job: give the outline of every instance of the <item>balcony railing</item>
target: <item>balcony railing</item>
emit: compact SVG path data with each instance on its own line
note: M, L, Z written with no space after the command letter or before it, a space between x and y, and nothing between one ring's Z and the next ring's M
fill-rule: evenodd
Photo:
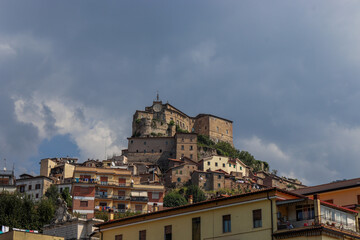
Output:
M96 193L95 196L95 198L99 198L106 199L111 198L109 195L99 194Z
M111 197L115 200L130 200L130 197L128 196L120 196L114 195Z
M144 202L148 202L148 197L131 197L131 201Z
M79 178L73 178L72 181L74 183L81 183L96 184L106 186L123 187L129 187L132 185L129 183L120 183L116 181L98 181L97 179Z
M313 218L309 218L311 219L296 220L292 220L282 221L278 223L278 230L298 228L306 226L311 226L315 224L315 219ZM356 227L355 224L349 224L345 222L332 220L331 219L327 219L323 216L321 216L320 219L320 223L329 226L337 228L343 230L356 231Z

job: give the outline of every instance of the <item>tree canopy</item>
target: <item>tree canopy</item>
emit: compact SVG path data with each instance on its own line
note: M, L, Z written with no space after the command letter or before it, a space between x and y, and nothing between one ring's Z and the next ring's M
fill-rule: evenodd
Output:
M169 193L164 197L164 206L167 207L175 207L180 206L188 204L187 203L186 199L179 193L175 191L173 191Z

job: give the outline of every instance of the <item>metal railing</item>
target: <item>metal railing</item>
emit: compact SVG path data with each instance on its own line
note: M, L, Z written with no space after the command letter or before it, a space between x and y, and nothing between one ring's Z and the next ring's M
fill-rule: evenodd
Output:
M98 181L97 179L79 178L73 178L71 182L76 183L82 183L95 184L105 186L125 187L130 187L131 185L131 183L120 183L116 181Z
M132 195L131 200L131 201L146 202L148 202L148 197L133 197Z

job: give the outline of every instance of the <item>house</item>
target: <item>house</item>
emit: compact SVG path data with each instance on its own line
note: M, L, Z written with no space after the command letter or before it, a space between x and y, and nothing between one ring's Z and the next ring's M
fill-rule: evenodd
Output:
M224 197L168 209L147 214L139 215L98 224L98 235L105 239L123 239L156 240L162 239L173 240L191 239L195 240L206 239L220 239L233 240L237 239L256 240L288 239L301 240L360 239L356 214L353 210L342 208L335 205L323 202L316 198L310 198L276 188L269 188L262 190L228 197Z
M215 156L208 157L204 158L199 161L199 170L205 171L209 169L213 171L216 170L220 169L226 172L227 173L235 175L240 178L245 177L249 175L249 169L241 160L228 157L215 155Z
M191 174L198 169L198 167L197 163L189 158L185 157L184 157L179 160L175 159L169 159L169 164L170 168L165 172L164 177L165 186L169 187L180 186L184 185L186 183L191 180Z
M34 201L40 201L41 199L45 194L48 188L53 184L53 180L51 178L43 176L34 176L27 174L22 174L21 176L20 174L20 179L17 179L16 182L17 191L31 197Z
M298 180L284 177L280 177L272 173L267 172L263 171L259 171L254 174L256 179L257 179L258 184L263 185L267 187L275 187L283 189L290 191L292 190L307 187Z
M192 184L198 186L202 189L206 191L216 191L232 184L228 181L232 181L232 180L228 178L227 179L224 177L229 175L223 171L210 171L212 170L203 171L197 170L193 172L191 176L191 180Z

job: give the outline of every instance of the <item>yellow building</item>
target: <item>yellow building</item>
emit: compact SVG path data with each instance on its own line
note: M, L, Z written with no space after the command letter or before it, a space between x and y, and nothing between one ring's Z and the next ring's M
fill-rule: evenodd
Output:
M11 231L6 233L0 234L0 240L64 240L64 238L62 237L53 236L40 234L36 233L25 232L21 231Z
M214 155L214 156L203 158L203 159L199 161L199 170L201 170L205 171L209 169L213 171L219 170L220 169L230 174L233 173L238 173L238 177L239 176L245 177L249 175L248 172L248 168L241 160L228 157L224 156L220 156Z
M102 239L160 240L206 240L210 239L225 240L233 240L237 239L252 240L293 239L300 240L310 239L314 240L327 239L360 239L357 229L356 212L327 203L322 203L317 199L313 200L306 197L275 188L272 188L225 198L220 198L142 215L135 216L99 224L98 236Z

